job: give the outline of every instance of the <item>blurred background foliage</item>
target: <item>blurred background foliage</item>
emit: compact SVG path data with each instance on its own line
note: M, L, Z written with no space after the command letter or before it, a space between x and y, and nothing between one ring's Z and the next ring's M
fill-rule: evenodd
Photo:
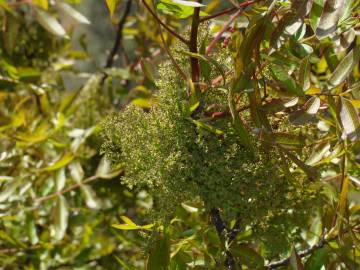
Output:
M200 9L199 2L172 0L152 1L128 0L0 0L0 269L173 269L301 269L312 270L335 269L359 269L360 173L360 123L358 110L360 106L359 61L360 57L359 22L359 0L278 0L258 1L216 0L202 1L200 17L204 19L208 35L199 34L198 51L182 52L182 56L177 56L184 47L173 45L180 35L188 41L194 13ZM153 196L157 194L147 186L131 190L122 181L128 164L108 160L100 151L104 141L104 122L108 115L122 111L129 104L147 113L155 108L159 75L166 82L166 72L159 73L159 65L174 55L187 76L191 77L194 71L189 68L189 58L200 61L201 72L199 80L191 83L179 75L182 89L189 89L195 93L188 101L191 112L202 110L202 93L208 88L229 92L230 102L219 109L213 106L203 114L197 113L197 129L218 137L215 120L219 115L238 129L240 139L246 142L248 136L277 150L285 170L303 180L306 187L316 187L320 207L300 223L299 237L276 254L270 254L259 239L275 245L278 232L274 230L269 238L249 226L238 228L238 220L222 220L217 208L210 213L200 198L180 203L171 211L171 218L163 222L152 218L152 213L157 211ZM172 64L169 79L179 67ZM141 149L142 145L135 144L133 149Z

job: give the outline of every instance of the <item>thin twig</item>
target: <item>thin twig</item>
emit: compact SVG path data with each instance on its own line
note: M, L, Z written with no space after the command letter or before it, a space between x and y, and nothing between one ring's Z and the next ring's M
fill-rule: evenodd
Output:
M115 57L117 54L121 45L123 35L123 31L126 20L130 13L132 0L128 0L126 4L125 10L122 17L119 22L117 26L117 31L114 44L112 49L106 61L106 63L104 67L105 69L110 68L112 67L114 63ZM101 80L100 84L103 85L105 81L108 76L105 72Z
M236 12L236 13L231 16L229 20L222 28L217 34L214 38L209 45L206 50L206 53L207 55L211 53L211 52L214 48L216 44L220 39L222 35L229 27L234 20L243 12L243 7Z
M89 177L79 183L77 183L67 188L56 192L46 196L35 199L36 203L41 203L45 201L49 200L64 194L81 187L82 186L89 183L99 179L99 176L96 175Z
M327 242L325 239L325 232L319 242L312 246L302 251L298 252L299 257L302 258L307 256L311 254L317 250L323 248ZM282 260L271 263L266 266L267 269L274 269L280 267L289 265L291 257L289 257Z
M189 41L187 40L165 24L166 23L163 23L157 15L146 2L145 0L142 0L142 4L143 3L145 7L158 23L162 26L172 35L178 39L182 42L187 45L189 44Z
M211 52L214 48L216 44L219 40L224 32L229 28L231 24L245 9L247 7L252 4L256 2L257 1L247 1L245 2L240 4L239 7L238 11L230 17L229 21L227 22L217 34L208 47L207 46L206 54L210 54Z
M234 7L233 8L229 8L214 14L203 17L198 21L201 23L214 18L219 17L226 14L236 11L239 8Z
M176 61L167 45L165 40L160 26L159 25L159 29L161 40L162 40L164 49L168 55L170 59L170 60L175 67L178 72L183 79L187 81L188 80L187 76Z

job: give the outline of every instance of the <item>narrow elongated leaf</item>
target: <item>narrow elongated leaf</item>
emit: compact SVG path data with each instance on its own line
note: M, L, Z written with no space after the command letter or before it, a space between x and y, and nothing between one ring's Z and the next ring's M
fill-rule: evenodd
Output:
M157 240L150 251L150 255L149 255L146 266L146 270L167 270L170 263L170 247L169 238L166 233L165 235L160 235L160 239Z
M63 189L65 185L66 179L65 172L65 168L63 167L61 168L57 171L55 176L56 186L56 191L59 191Z
M93 209L99 209L100 207L100 203L98 199L94 190L88 185L82 185L81 188L81 190L84 195L86 204L88 208Z
M67 37L66 31L64 29L60 23L52 16L48 13L44 11L39 9L35 9L36 11L36 18L39 23L48 31L53 34L62 37Z
M299 84L303 91L305 91L309 89L310 87L310 65L309 58L306 58L301 61L299 73Z
M295 155L286 149L282 147L279 146L280 148L291 160L293 162L302 170L305 172L310 179L316 179L318 175L316 169L306 164L295 156Z
M310 14L310 24L314 32L315 32L318 26L324 6L325 0L314 0L314 1Z
M68 217L69 215L67 203L65 199L62 195L60 195L55 206L54 213L54 239L58 241L62 239L65 235L68 224Z
M317 37L321 39L326 37L334 33L337 29L337 25L342 15L343 10L346 0L326 0L325 5L320 19L318 28L316 29L316 33Z
M230 90L229 93L228 99L230 111L233 119L233 123L235 131L237 132L240 137L241 140L245 147L246 147L252 151L253 151L253 146L250 135L245 126L239 115L239 114L236 110L234 102L233 91L234 90Z
M195 1L191 1L177 0L171 0L173 3L185 6L194 7L201 7L206 6L200 3Z
M61 168L65 166L73 160L74 156L73 154L69 153L65 153L64 155L51 165L41 170L49 171L53 171Z
M341 97L340 100L340 117L341 123L347 136L351 141L355 141L360 135L360 119L357 111L353 104L352 105L351 101L345 98Z
M84 176L84 172L80 163L81 162L76 161L71 163L70 163L68 167L70 171L70 173L74 181L77 181L75 182L79 183L83 180Z
M112 17L115 10L117 6L118 2L118 0L105 0L111 17Z
M334 71L328 82L329 87L334 87L342 83L345 79L350 73L358 62L360 58L360 46L358 46L351 50L342 60L338 65Z
M49 6L48 0L33 0L34 3L43 9L47 10Z
M127 224L133 226L137 226L137 224L135 223L129 218L125 216L121 216L121 219Z
M58 8L65 13L75 20L80 23L86 24L90 24L90 22L85 16L68 4L63 2L59 3L57 3Z
M5 188L5 189L0 192L0 203L1 203L7 200L10 196L14 194L15 190L20 186L21 182L20 180L13 179L12 182L7 184Z
M340 195L338 207L340 217L342 217L339 219L341 223L342 218L343 219L348 203L349 182L349 181L349 178L346 176L343 181L342 188Z
M330 144L328 143L321 145L315 148L309 157L306 161L305 163L308 165L313 165L320 161L330 149Z
M294 79L281 67L277 65L272 65L270 69L273 76L275 80L279 83L281 87L288 91L290 93L298 96L302 96L305 94L304 93L301 88L297 85Z
M317 113L320 107L321 103L320 98L317 96L313 96L306 102L304 108L305 106L305 111L307 114L314 115Z
M323 266L325 266L327 262L328 254L329 256L329 251L327 247L324 247L324 248L316 250L309 258L306 262L305 265L305 270L321 270Z

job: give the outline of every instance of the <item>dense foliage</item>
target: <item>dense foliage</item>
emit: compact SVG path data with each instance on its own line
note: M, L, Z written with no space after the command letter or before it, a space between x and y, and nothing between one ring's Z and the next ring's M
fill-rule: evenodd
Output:
M0 0L0 139L0 269L270 269L359 269L360 153L360 87L359 0L186 1L172 0L151 1L145 0L65 1L30 0L10 1Z

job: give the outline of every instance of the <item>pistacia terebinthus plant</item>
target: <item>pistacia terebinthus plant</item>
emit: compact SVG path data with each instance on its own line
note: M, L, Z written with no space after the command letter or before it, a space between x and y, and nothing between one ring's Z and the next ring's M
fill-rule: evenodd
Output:
M251 139L254 146L252 150L244 146L233 126L228 107L228 94L227 85L220 88L212 87L202 91L199 106L195 110L189 101L188 82L182 79L177 73L171 62L165 62L159 67L158 92L154 95L152 108L148 112L133 105L127 106L123 111L108 118L104 125L105 144L102 151L115 163L123 163L125 167L125 174L121 181L129 187L138 189L147 188L153 196L158 216L164 221L171 217L176 207L185 201L201 200L208 213L216 209L226 221L239 220L241 230L249 226L256 232L255 236L271 247L271 251L275 253L286 248L291 241L298 236L297 225L304 222L314 208L314 190L305 176L299 173L285 174L281 165L280 155L277 150L268 145L264 147L253 135ZM181 68L186 71L188 56L179 53L181 47L177 46L173 52L176 61L181 64ZM219 55L218 59L225 69L230 70L231 64L227 63L225 55ZM221 117L209 117L218 111L222 111ZM245 106L246 100L240 97L240 106ZM211 76L217 76L216 71Z

